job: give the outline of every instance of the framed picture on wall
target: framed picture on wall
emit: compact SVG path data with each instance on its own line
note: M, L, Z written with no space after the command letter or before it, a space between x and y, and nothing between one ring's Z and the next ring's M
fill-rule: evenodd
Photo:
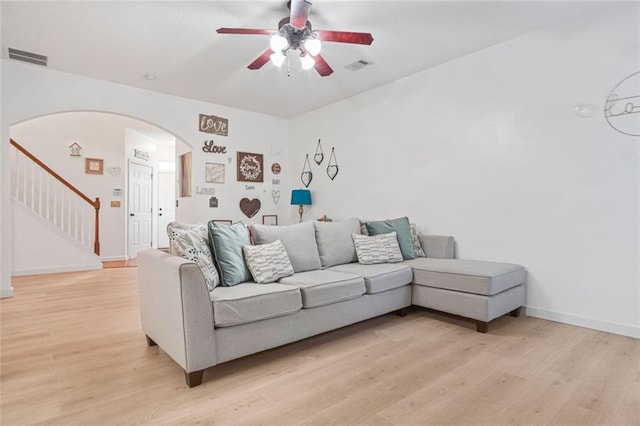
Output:
M225 183L225 165L218 163L205 163L205 183Z
M104 170L104 159L89 158L85 158L85 173L90 174L103 174Z
M277 226L278 224L278 216L276 215L263 215L262 218L262 224L272 226Z
M263 154L241 152L237 152L237 181L242 182L263 182L263 176L264 172L263 163Z

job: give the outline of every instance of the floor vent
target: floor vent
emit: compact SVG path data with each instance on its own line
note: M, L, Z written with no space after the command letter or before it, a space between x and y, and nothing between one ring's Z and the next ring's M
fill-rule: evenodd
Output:
M372 65L372 63L364 60L359 60L346 66L344 67L352 71L357 71L367 66Z
M12 59L30 63L47 67L48 58L46 56L30 52L20 50L12 48L8 48L8 55L10 59Z

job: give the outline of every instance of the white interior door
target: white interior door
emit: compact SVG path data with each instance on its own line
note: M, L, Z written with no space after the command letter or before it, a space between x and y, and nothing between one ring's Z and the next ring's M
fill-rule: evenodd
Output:
M128 191L128 258L137 258L137 252L151 247L152 223L152 184L153 168L148 166L129 162Z
M169 247L169 240L166 231L167 224L175 220L175 194L176 192L175 173L167 172L158 172L158 225L157 248L164 248Z

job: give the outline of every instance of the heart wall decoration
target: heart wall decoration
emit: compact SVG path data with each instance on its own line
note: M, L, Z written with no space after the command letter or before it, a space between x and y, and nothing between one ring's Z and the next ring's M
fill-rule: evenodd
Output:
M307 153L303 167L303 170L301 174L301 180L305 187L308 187L312 180L313 176L313 175L311 171L309 160L309 156Z
M242 198L239 203L240 209L248 218L255 216L261 208L261 203L259 199L253 199L249 200L248 198Z
M274 204L278 204L278 202L280 198L280 190L272 190L272 198L274 202Z
M110 175L114 177L120 174L121 172L121 168L119 167L113 166L109 166L108 168L107 166L107 171Z
M328 166L327 167L327 174L332 181L333 181L336 176L337 176L339 169L336 158L334 148L332 148Z

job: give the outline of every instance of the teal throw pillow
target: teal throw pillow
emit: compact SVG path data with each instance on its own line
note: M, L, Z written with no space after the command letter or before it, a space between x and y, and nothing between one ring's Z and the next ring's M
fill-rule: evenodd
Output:
M398 241L402 255L405 260L415 259L416 255L413 244L413 238L411 232L409 219L406 216L401 218L393 219L382 221L376 221L366 222L366 227L369 235L388 234L386 233L396 232Z
M223 286L233 286L242 282L251 281L252 277L245 263L243 256L243 246L250 244L248 227L241 221L231 225L220 225L210 221L208 225L210 241L213 249L213 255L214 261L220 273L221 282Z

